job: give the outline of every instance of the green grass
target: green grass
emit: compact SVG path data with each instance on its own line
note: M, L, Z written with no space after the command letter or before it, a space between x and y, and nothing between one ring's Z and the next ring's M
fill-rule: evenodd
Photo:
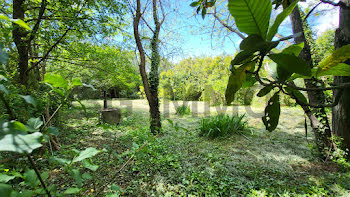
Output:
M75 149L82 150L88 147L94 147L102 151L91 159L92 163L99 166L98 170L94 172L83 168L81 173L90 173L92 180L84 180L83 189L78 196L104 196L111 194L129 196L346 196L350 194L350 171L330 162L319 161L309 148L313 145L311 136L306 139L302 131L303 123L287 124L292 118L295 122L295 108L281 108L284 113L281 122L285 125L280 127L274 132L266 132L259 123L255 125L249 124L250 132L246 132L241 135L227 135L223 138L210 139L197 136L203 118L186 116L170 116L171 121L163 120L162 125L163 131L162 135L154 136L149 132L149 115L146 109L142 109L130 111L123 109L123 122L117 126L105 124L99 124L97 113L101 105L91 104L87 106L88 120L85 115L79 108L73 108L60 115L66 119L59 135L62 148L52 154L60 158L72 158ZM50 186L56 184L58 190L63 191L68 187L75 187L74 182L70 175L63 172L60 165L52 163L46 168L52 153L46 152L42 159L35 159L40 172L48 171L50 175L46 182ZM27 163L25 159L10 163L0 164L0 170L9 169L8 175L23 170ZM20 188L21 183L12 182L14 186ZM132 159L123 169L119 171L130 158ZM108 184L102 191L99 187ZM112 185L117 185L117 189L112 190Z
M199 135L211 138L221 137L236 133L242 132L242 131L246 130L247 126L247 121L244 120L244 115L239 116L235 116L235 115L231 116L226 114L217 114L219 115L203 118L201 119L199 129Z
M191 112L190 107L186 105L182 105L178 107L177 106L175 114L177 115L181 115L181 116L185 115L189 115Z

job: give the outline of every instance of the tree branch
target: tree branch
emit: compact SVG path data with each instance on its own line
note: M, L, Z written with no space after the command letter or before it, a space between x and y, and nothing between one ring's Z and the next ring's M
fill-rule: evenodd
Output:
M304 23L311 14L322 2L320 2L312 8L307 14L304 19L303 21Z
M32 41L35 37L35 35L38 30L40 26L41 21L45 11L46 7L46 0L42 0L42 2L39 13L37 21L33 28L31 32L30 37L28 41L28 43ZM27 46L30 47L30 45Z
M140 62L139 67L140 73L143 83L146 96L149 101L151 100L151 96L148 79L145 67L146 61L145 57L145 53L139 33L139 25L142 14L141 13L141 4L140 0L137 0L137 5L136 12L134 16L133 22L134 34L135 40L138 50L140 54Z
M28 72L33 69L37 67L37 65L38 67L40 63L46 59L47 59L47 58L52 50L56 47L67 34L69 30L70 32L71 28L69 27L61 37L57 40L55 44L50 47L50 48L43 57L43 58L40 59L36 64L29 68L28 68L26 72Z
M329 0L320 0L321 2L335 6L339 6L341 1L340 1L337 3L334 2Z
M227 24L218 17L216 13L216 8L214 8L214 13L211 13L219 22L221 24L225 27L230 31L237 34L240 38L245 39L245 36L240 32L236 29L235 29Z

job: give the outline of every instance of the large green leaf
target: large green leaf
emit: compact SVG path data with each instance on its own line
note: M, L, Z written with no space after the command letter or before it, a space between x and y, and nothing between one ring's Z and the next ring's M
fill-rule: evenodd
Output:
M258 50L242 50L244 51L240 51L234 58L231 62L231 66L233 67L235 65L240 65L245 63L250 60L254 57L254 53Z
M67 80L64 79L61 75L53 74L47 73L49 74L45 74L44 78L44 82L51 84L53 87L57 87L68 88L68 84Z
M9 197L13 196L11 195L12 191L13 191L11 186L6 184L0 184L0 191L1 197Z
M323 76L329 75L336 76L350 76L350 65L343 63L339 63L339 64L330 68L325 70L321 70L317 75L318 77Z
M281 24L291 13L296 6L299 1L300 0L295 0L285 9L277 16L273 24L269 29L267 35L267 41L271 41L278 31L278 29Z
M267 42L259 35L254 34L250 35L246 38L240 43L240 49L243 51L245 51L253 53L257 51L261 51L260 52L265 54L273 48L274 48L280 43L278 42Z
M300 53L304 47L304 43L303 42L301 43L292 45L282 50L284 51L280 52L283 54L287 54L297 56L299 56ZM276 69L278 78L279 80L284 81L291 77L293 73L293 72L288 71L287 69L280 65L277 65Z
M265 42L261 36L256 34L251 34L253 35L250 35L246 38L240 43L240 49L243 50L249 50L260 49L265 43Z
M278 54L270 54L269 57L271 59L280 66L284 69L292 74L293 73L301 74L302 75L307 76L311 76L311 68L309 64L300 58L294 55L280 53Z
M30 118L27 122L27 126L26 124L28 131L33 132L39 131L40 127L44 124L43 123L40 119L41 118Z
M272 8L271 0L258 0L260 1L252 0L229 0L228 7L231 14L235 19L236 24L239 30L249 35L254 34L260 35L265 40L267 32L269 26L269 22Z
M300 52L303 50L304 46L304 42L302 42L300 43L291 45L284 49L283 49L281 53L286 54L294 55L295 56L299 56Z
M318 67L319 67L316 74L318 74L317 75L330 69L337 66L340 63L342 63L349 59L350 59L350 44L348 45L346 45L334 51L333 53L320 63Z
M6 183L11 180L17 177L13 176L9 176L4 174L0 174L0 183Z
M241 66L235 70L231 72L225 94L226 102L228 104L230 104L234 99L236 93L242 86L243 82L245 79L247 75L246 71L250 71L255 65L255 62L252 62Z
M34 150L42 146L43 145L39 142L41 141L42 134L38 132L37 132L30 134L16 133L12 133L4 135L0 140L0 151L10 151L20 153L30 153Z
M268 102L268 104L265 109L265 114L262 118L264 124L266 128L266 130L271 131L275 130L277 126L279 121L280 111L280 105L279 96L279 92L276 92L273 97L272 96Z
M99 153L100 151L97 150L97 149L90 147L86 149L85 150L80 152L78 156L73 159L72 163L73 163L84 160L84 159L92 157Z

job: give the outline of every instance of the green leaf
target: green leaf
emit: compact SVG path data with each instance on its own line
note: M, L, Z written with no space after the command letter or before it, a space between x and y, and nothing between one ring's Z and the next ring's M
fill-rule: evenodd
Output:
M71 188L73 187L69 188L63 193L66 194L76 194L80 192L82 190L79 188Z
M268 94L274 87L275 86L273 86L269 85L271 86L266 86L260 90L257 94L258 97L262 97Z
M20 26L30 31L31 31L31 29L23 20L19 19L10 19L11 22L15 23Z
M267 41L271 41L278 31L278 29L281 23L289 16L296 6L299 1L300 0L295 0L285 9L277 16L272 26L269 28L267 36Z
M279 96L279 92L278 92L274 94L274 95L268 102L268 104L265 109L265 113L264 117L262 117L263 122L266 128L266 130L270 131L270 132L276 129L277 126L279 121L280 111L280 105Z
M34 132L39 131L40 127L44 124L43 123L40 119L41 118L30 118L27 122L27 127L29 131Z
M339 63L339 64L330 68L325 70L321 70L317 75L317 77L330 75L335 76L350 76L350 65L343 63Z
M33 188L34 188L40 184L40 182L34 170L28 169L24 174L25 178L25 182Z
M20 122L19 121L1 122L0 120L0 138L7 134L12 134L16 132L18 133L21 132L21 134L26 134L26 133L28 130L26 126Z
M36 102L34 98L32 96L28 95L19 95L20 97L24 99L26 103L33 105L35 108L36 106Z
M307 100L305 96L300 91L293 88L287 87L284 89L286 90L288 94L290 94L300 102L300 104L304 105L307 104Z
M291 73L295 73L307 76L311 76L311 68L309 64L300 58L296 56L288 54L278 53L280 54L270 54L269 57L271 59L276 63L282 68L287 71Z
M17 24L26 29L30 31L31 31L31 29L23 20L19 19L12 19L6 16L7 15L0 14L0 19L10 21Z
M9 93L7 89L4 85L0 84L0 91L6 94L7 96Z
M79 86L83 86L83 83L82 83L80 78L74 78L72 81L72 87Z
M288 47L284 49L282 49L284 50L280 53L293 55L295 56L299 56L300 53L304 47L304 42L302 42L300 43L291 45Z
M204 19L207 12L207 9L204 7L202 10L202 18Z
M13 176L9 176L4 174L0 174L0 183L6 183L11 180L17 177Z
M240 51L234 58L231 62L232 68L235 65L241 65L243 63L252 59L254 54L257 50L243 50L245 51Z
M24 190L20 192L20 193L16 191L13 191L11 195L11 197L33 197L34 195L34 191L28 190Z
M83 178L82 180L81 174L79 170L80 169L74 169L71 171L71 175L78 187L82 187L83 183Z
M326 71L331 68L336 66L340 63L344 63L346 60L350 59L350 44L348 44L334 51L333 53L320 63L318 67L319 67L316 74L318 75L319 74Z
M59 134L59 129L55 127L50 126L50 127L47 128L47 130L48 134L52 135L56 135L55 136Z
M253 35L250 35L246 38L240 43L240 49L243 50L254 50L258 49L262 46L265 45L265 42L261 36L256 34L251 34Z
M255 34L260 35L265 40L267 32L269 26L269 22L272 8L271 0L262 0L258 1L254 0L229 0L228 7L231 14L235 19L236 24L239 30L249 35Z
M0 151L10 151L20 153L30 153L34 150L42 146L41 141L42 134L38 132L37 132L30 134L16 133L6 134L0 141Z
M70 160L61 158L54 157L53 160L58 162L59 164L66 165L70 163Z
M89 169L93 171L96 171L99 167L99 166L92 163L91 161L87 160L83 160L83 162L82 162L84 167Z
M0 184L0 191L1 197L11 197L11 195L12 191L13 191L11 186L6 184Z
M193 2L189 5L192 7L197 7L199 4L200 3L196 1L194 2Z
M77 157L73 159L72 163L73 163L84 160L84 159L92 157L99 153L100 151L97 150L97 149L90 147L88 148L83 151L81 151Z
M229 79L225 94L226 102L228 104L230 104L234 99L236 93L242 86L243 82L247 76L246 71L250 71L255 65L255 62L252 62L241 66L232 72L229 78Z
M68 88L68 84L67 80L65 80L61 75L46 73L48 74L45 74L44 78L44 82L51 84L54 87L61 87L66 89Z
M91 180L94 178L88 173L84 173L83 175L82 173L82 178L86 180Z

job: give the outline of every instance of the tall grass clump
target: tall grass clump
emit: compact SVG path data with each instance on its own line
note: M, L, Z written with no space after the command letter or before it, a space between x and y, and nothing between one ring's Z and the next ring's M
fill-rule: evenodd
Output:
M199 135L211 138L214 138L228 135L230 134L239 133L247 128L247 122L248 121L244 120L245 115L237 116L234 115L232 116L225 114L217 114L219 115L203 118L200 122Z
M181 116L185 115L189 115L191 112L190 107L185 105L182 105L176 108L176 115L181 115Z

